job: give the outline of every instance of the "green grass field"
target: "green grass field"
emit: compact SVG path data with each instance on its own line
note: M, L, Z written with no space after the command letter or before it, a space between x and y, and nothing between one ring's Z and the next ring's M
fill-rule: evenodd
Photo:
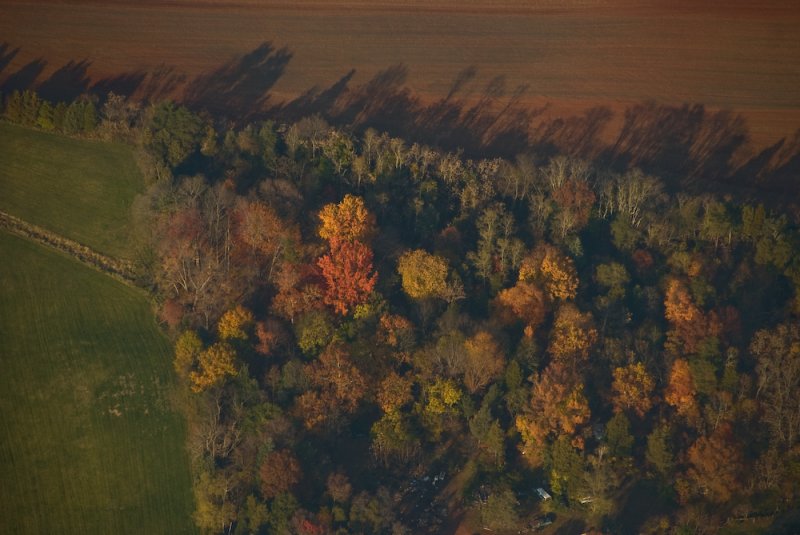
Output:
M131 148L122 144L73 139L61 135L47 133L0 122L0 209L27 221L63 235L111 256L127 258L131 256L129 235L130 207L135 195L143 189L143 180L134 161Z
M184 448L185 425L180 415L169 408L167 399L172 378L168 341L158 330L145 295L54 251L0 231L0 341L0 518L0 533L181 533L194 531L191 515L193 508L188 461Z

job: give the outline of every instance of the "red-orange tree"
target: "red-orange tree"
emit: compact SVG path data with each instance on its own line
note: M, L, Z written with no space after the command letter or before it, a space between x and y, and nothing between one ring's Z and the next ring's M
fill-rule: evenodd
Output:
M332 239L330 252L317 261L326 283L324 295L324 302L333 307L338 314L346 315L356 305L366 302L377 281L377 274L373 270L373 253L369 247L358 241L344 241L337 239Z

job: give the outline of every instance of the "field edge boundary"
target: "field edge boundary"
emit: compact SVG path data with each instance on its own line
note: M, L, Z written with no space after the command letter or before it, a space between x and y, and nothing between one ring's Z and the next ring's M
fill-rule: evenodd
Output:
M86 265L102 272L131 287L140 289L136 282L135 270L132 263L102 254L85 245L33 224L0 210L0 227L14 234L62 252Z

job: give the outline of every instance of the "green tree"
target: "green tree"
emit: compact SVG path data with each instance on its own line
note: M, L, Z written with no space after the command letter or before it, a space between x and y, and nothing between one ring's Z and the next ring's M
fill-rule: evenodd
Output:
M22 95L19 91L15 91L6 97L4 115L10 121L14 123L22 123Z
M64 102L59 102L55 107L53 111L53 125L55 130L60 132L64 132L64 123L68 107Z
M43 101L39 109L36 125L40 128L47 131L51 131L55 129L54 118L54 110L52 104L48 101Z
M621 458L630 456L632 448L634 442L634 438L631 434L629 420L622 411L613 416L606 426L606 442L611 456Z
M671 431L669 426L665 424L660 424L647 436L646 460L657 472L661 477L667 480L671 478L674 467L674 459L673 448L671 444Z
M76 102L72 102L67 108L64 118L63 125L63 132L68 135L73 135L79 133L82 127L82 108L80 103Z
M29 90L25 90L22 95L22 112L21 123L27 126L33 126L36 124L39 114L39 110L42 104L42 102L38 95L33 91Z
M235 505L231 502L230 489L230 480L224 472L214 470L208 471L203 469L196 477L193 487L195 498L195 506L194 519L197 526L205 532L223 532L228 530L236 519L237 513Z
M174 366L177 373L184 378L188 378L190 373L197 364L200 354L203 350L203 344L196 332L191 330L183 332L177 340L175 346L175 351Z
M292 516L299 507L299 503L293 494L286 492L275 497L270 504L268 518L268 522L269 528L267 532L273 534L287 535L290 533L289 529Z
M584 475L584 466L583 459L571 442L568 436L562 435L552 444L550 459L550 482L553 492L569 501L578 499L583 485Z
M505 444L503 431L498 420L493 419L488 404L484 403L479 410L469 421L469 429L481 449L497 468L501 467L504 463L504 452Z
M171 102L165 101L152 108L149 112L143 133L143 144L153 154L174 168L180 165L200 147L204 132L202 120L183 106L177 107Z
M517 527L519 520L519 516L516 510L517 499L513 492L509 488L504 488L493 492L489 495L486 503L481 508L481 519L483 526L492 530L511 530Z
M607 289L607 296L609 300L614 301L621 299L625 296L626 287L630 279L628 272L622 264L615 262L598 265L595 272L595 279L599 285Z
M329 343L334 332L334 327L329 315L323 310L312 310L302 316L294 325L298 345L303 352L309 355L316 354Z
M85 101L83 105L82 116L81 131L85 133L90 133L94 131L98 124L98 114L94 102L90 101Z

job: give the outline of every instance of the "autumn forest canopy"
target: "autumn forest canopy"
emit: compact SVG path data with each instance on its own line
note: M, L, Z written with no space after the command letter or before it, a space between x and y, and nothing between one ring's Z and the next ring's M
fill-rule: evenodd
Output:
M478 159L374 130L332 126L317 114L292 122L229 122L207 112L166 101L143 103L115 95L54 103L27 89L4 96L3 115L7 121L65 135L119 141L133 145L148 187L132 208L136 283L150 291L157 314L172 343L178 402L186 419L197 527L207 533L437 533L534 530L553 520L556 527L601 533L706 533L728 528L792 533L800 500L800 243L797 212L741 195L681 192L637 168L614 169L570 156L524 152L511 159Z

